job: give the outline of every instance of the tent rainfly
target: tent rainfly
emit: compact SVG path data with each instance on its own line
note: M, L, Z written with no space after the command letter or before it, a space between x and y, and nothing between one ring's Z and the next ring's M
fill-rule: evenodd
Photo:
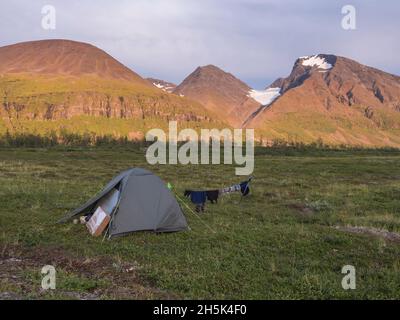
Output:
M132 168L121 173L112 179L99 194L94 197L78 208L74 210L58 222L65 222L79 215L91 215L100 206L111 218L107 232L109 237L118 236L137 231L174 232L188 229L187 221L180 207L175 198L165 184L160 178L149 171L139 168Z

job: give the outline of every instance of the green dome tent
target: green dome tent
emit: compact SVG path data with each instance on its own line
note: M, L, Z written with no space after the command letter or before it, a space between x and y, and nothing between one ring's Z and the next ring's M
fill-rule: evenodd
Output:
M58 222L65 222L79 215L89 215L93 213L99 205L106 209L111 217L107 233L109 237L118 236L137 231L174 232L188 229L187 221L180 207L175 198L165 184L160 178L149 171L138 168L132 168L121 173L111 180L100 193L64 217Z

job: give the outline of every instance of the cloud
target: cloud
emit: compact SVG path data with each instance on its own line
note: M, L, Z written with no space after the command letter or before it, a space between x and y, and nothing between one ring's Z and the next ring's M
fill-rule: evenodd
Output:
M288 0L284 1L274 0L123 0L118 1L96 0L86 1L36 0L2 0L0 4L0 45L45 38L66 38L91 43L103 49L125 64L144 76L152 76L172 81L179 82L198 65L215 64L232 73L257 88L262 88L278 77L287 75L290 71L294 61L298 56L316 53L330 53L339 54L394 73L400 71L398 31L400 26L396 14L400 8L398 1L389 0L384 3L374 0L353 0L352 4L357 8L357 30L347 31L341 28L341 8L349 1ZM41 29L41 7L46 4L54 5L57 10L57 29L52 32Z

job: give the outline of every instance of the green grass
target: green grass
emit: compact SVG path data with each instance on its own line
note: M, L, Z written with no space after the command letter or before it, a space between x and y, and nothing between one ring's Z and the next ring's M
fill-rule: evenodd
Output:
M118 80L105 79L94 76L75 77L43 75L16 74L0 76L0 134L4 134L8 129L11 133L45 135L52 131L58 131L62 129L76 133L92 132L98 135L129 136L133 134L142 133L151 128L168 128L168 120L179 119L182 128L211 128L230 127L224 121L218 120L214 113L207 110L199 103L186 98L166 93L152 86L145 86L141 83ZM70 115L46 115L50 105L59 111L65 108L71 110ZM90 116L81 109L89 108L93 113L99 108L105 111L107 104L110 108L108 117L105 113ZM128 113L127 117L122 116L119 108L123 109ZM71 111L74 107L81 111Z
M307 110L307 112L292 112L282 113L274 119L266 120L262 128L257 130L257 134L267 140L279 139L292 142L302 142L308 144L321 139L325 144L332 145L344 145L372 147L398 146L400 142L399 133L400 113L389 109L379 110L374 110L374 117L368 120L364 115L365 107L359 106L354 106L351 110L351 117L347 114L342 114L340 109L332 111L332 114L323 114L317 111Z
M337 230L334 226L364 226L378 228L400 233L400 151L290 151L257 150L252 194L241 201L238 195L226 196L216 205L208 205L201 220L217 232L212 232L187 210L185 210L192 231L159 235L147 232L142 232L109 241L91 237L83 226L70 223L59 225L55 221L96 193L115 174L129 167L143 167L148 168L173 185L180 196L186 188L219 188L242 180L234 174L234 167L229 165L174 166L170 165L152 167L146 164L143 150L116 148L76 148L59 147L51 149L0 149L0 248L6 255L8 247L17 247L21 250L36 251L57 249L80 260L106 258L117 264L132 264L137 266L137 279L143 287L156 289L150 296L154 298L165 296L166 292L177 298L246 299L349 299L400 299L400 244L368 235L352 234ZM92 277L77 267L60 271L60 286L56 291L55 298L65 298L57 294L58 290L88 293L108 287L112 281L94 271ZM22 292L4 277L0 283L0 292L13 291L28 298L47 297L37 293L40 282L40 269L47 261L38 259L37 267L30 266L22 271L27 283ZM355 265L357 274L357 290L344 291L341 286L341 268L346 264ZM106 293L101 298L118 297L118 294Z

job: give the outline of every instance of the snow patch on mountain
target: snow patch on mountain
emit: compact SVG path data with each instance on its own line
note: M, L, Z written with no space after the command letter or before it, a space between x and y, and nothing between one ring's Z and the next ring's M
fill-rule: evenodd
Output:
M176 85L172 83L154 78L148 78L145 80L147 80L153 85L159 89L169 93L173 93L172 92L176 87Z
M264 90L253 90L255 89L250 90L248 96L252 98L264 106L268 106L269 105L280 96L280 92L281 88L268 88Z
M163 86L162 84L153 82L153 85L160 89L163 89L164 88L164 84Z
M308 56L300 57L299 59L303 60L302 63L303 66L308 66L310 67L317 66L318 69L328 70L332 68L332 65L329 63L323 58L317 55L313 55L315 56Z
M169 86L162 83L153 82L153 85L162 90L166 92L167 92L171 93L174 88L173 86Z

